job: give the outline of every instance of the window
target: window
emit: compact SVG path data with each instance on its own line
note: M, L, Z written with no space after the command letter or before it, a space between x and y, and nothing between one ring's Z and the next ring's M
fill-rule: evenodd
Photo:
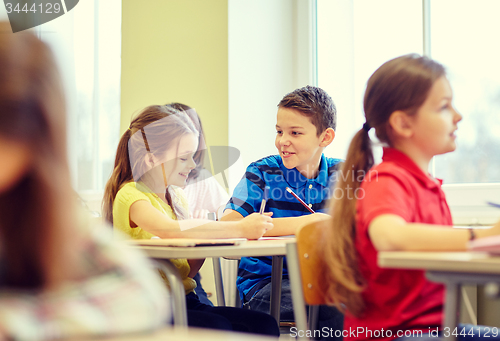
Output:
M317 33L318 85L331 94L339 111L337 138L326 154L336 157L345 157L349 143L354 133L361 128L364 121L362 99L367 80L377 67L389 59L408 53L423 53L424 39L424 19L430 18L430 29L425 42L430 47L431 57L445 65L454 93L454 105L464 117L458 128L457 151L434 158L431 171L434 175L445 180L445 190L455 222L459 224L480 223L490 224L499 219L500 212L487 206L486 200L500 202L500 140L498 132L500 127L500 72L498 66L500 54L494 42L500 30L500 24L494 15L500 11L500 2L493 0L482 0L473 2L450 0L431 1L421 0L371 0L339 1L317 0ZM423 10L423 4L429 4L428 11ZM375 154L380 157L380 149Z
M58 18L35 28L40 38L52 47L60 68L66 92L68 115L68 149L74 189L84 195L94 192L101 193L111 173L118 139L120 116L121 31L121 0L110 0L104 1L92 0L90 1L81 1L70 11Z
M483 183L500 182L500 109L500 69L497 64L500 59L500 52L495 41L500 31L498 16L500 12L500 2L495 0L479 1L473 3L462 1L443 0L431 2L431 46L432 56L443 63L447 68L449 78L453 88L455 106L463 116L457 135L458 148L455 152L436 157L435 162L435 174L451 183Z
M330 156L339 157L345 157L350 140L356 131L360 129L364 121L362 102L363 94L367 80L376 68L386 61L396 56L413 52L422 53L422 12L420 0L412 0L406 1L390 0L374 1L370 0L344 1L327 1L318 0L317 22L318 76L318 85L327 91L332 97L337 106L338 114L338 129L334 144L326 150Z
M114 162L114 157L119 137L120 107L121 39L121 0L90 0L80 2L72 9L62 16L32 29L41 39L51 46L57 61L64 84L67 105L68 143L68 155L71 171L73 188L85 199L92 210L99 211L104 185L111 173ZM0 4L0 20L9 20L4 6Z

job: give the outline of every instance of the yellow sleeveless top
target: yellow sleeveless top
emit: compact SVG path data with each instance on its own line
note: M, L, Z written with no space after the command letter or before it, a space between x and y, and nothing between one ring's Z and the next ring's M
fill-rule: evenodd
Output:
M135 202L140 200L144 200L150 203L158 210L172 219L177 220L172 208L155 194L139 190L135 182L129 182L122 186L117 194L113 204L113 228L123 233L133 239L151 239L154 235L142 229L140 226L133 228L130 225L129 213L131 205ZM178 268L183 282L186 293L192 292L196 286L196 282L191 278L187 277L190 271L190 267L186 259L171 259L172 263ZM176 187L172 196L172 200L179 204L188 212L188 204L181 188ZM161 273L165 281L168 285L165 275Z

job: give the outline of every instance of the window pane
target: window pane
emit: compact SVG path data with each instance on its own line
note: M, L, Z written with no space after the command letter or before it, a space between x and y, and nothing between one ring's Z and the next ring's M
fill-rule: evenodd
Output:
M500 1L496 0L461 1L453 0L431 1L431 49L432 57L445 65L454 93L454 103L456 108L463 116L457 134L457 151L434 158L435 175L446 180L446 183L477 183L500 182L500 65L500 49L498 49L498 36L500 32L500 22L497 17L500 12Z
M337 106L338 114L336 137L333 143L325 152L328 156L339 157L345 157L349 143L354 133L361 128L364 121L362 101L366 83L369 77L381 64L390 59L408 53L422 53L422 5L421 0L372 0L340 1L318 0L317 20L318 26L318 85L330 94Z
M53 50L59 66L64 83L67 102L68 122L68 147L70 167L74 189L81 193L85 192L102 191L112 171L118 136L120 115L121 31L121 0L96 1L80 1L75 9L56 19L39 26L36 29L42 40L49 44Z

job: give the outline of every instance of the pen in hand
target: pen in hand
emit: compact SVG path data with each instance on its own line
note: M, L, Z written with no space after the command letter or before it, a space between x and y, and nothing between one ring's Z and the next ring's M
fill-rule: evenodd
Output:
M264 213L265 208L267 199L268 199L269 192L270 188L269 186L265 186L264 193L263 192L263 197L260 208L259 213L262 214Z
M316 212L313 210L301 199L288 187L286 187L286 190L300 202L309 212L314 213Z

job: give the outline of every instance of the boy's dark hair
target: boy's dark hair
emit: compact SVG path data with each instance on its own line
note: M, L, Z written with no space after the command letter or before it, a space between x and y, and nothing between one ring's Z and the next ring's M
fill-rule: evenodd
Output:
M309 85L295 90L285 95L278 105L279 108L291 108L299 111L304 115L310 118L312 124L316 127L318 136L328 128L336 129L336 107L331 97L321 88Z

